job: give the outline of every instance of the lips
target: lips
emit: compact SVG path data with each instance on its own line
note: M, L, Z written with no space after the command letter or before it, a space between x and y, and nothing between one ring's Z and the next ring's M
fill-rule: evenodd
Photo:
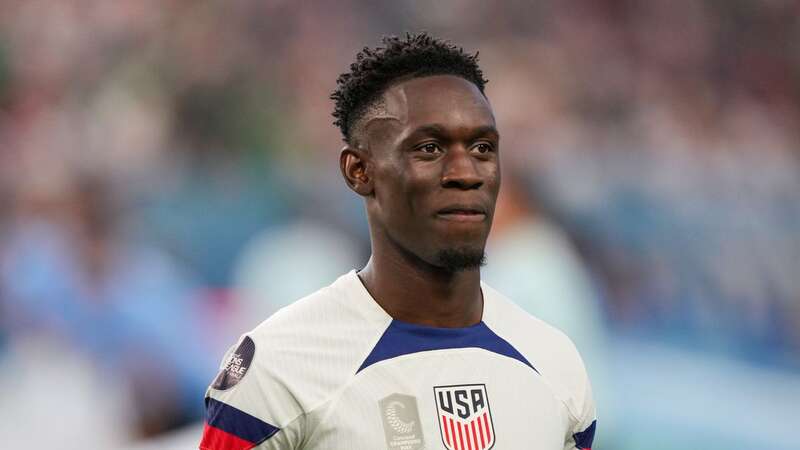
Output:
M437 211L437 217L444 220L460 222L480 222L486 219L486 211L482 206L478 205L455 204L448 206Z

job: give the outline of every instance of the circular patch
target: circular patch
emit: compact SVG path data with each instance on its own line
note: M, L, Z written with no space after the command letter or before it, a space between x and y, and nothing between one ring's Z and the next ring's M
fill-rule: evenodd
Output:
M254 357L255 349L255 342L247 335L242 341L234 352L230 356L226 362L224 367L217 376L212 385L213 389L225 390L235 386L246 374Z

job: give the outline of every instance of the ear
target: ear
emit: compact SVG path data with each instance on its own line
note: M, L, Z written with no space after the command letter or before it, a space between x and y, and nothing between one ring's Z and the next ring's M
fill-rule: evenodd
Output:
M371 196L374 190L373 181L370 175L368 162L369 156L364 150L356 149L348 144L343 147L340 154L340 169L345 180L348 185L353 191L362 196Z

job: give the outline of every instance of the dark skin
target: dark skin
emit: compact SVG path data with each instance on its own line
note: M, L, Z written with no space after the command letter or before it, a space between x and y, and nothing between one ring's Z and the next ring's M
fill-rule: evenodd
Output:
M444 251L481 256L490 230L500 182L499 139L492 110L487 100L471 82L456 76L438 75L406 80L394 84L383 93L383 107L377 112L368 113L352 140L341 152L340 167L347 184L365 200L371 236L372 256L359 275L370 294L389 315L401 321L437 327L465 327L481 322L483 307L479 267L475 265L464 270L448 269L441 256Z

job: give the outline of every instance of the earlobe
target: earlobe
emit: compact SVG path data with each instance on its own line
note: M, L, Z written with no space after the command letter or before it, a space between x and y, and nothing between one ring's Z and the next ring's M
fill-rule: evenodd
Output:
M340 155L340 169L345 180L348 185L353 191L362 196L367 196L372 195L373 189L372 181L369 172L368 155L361 150L356 149L346 144L342 149Z

